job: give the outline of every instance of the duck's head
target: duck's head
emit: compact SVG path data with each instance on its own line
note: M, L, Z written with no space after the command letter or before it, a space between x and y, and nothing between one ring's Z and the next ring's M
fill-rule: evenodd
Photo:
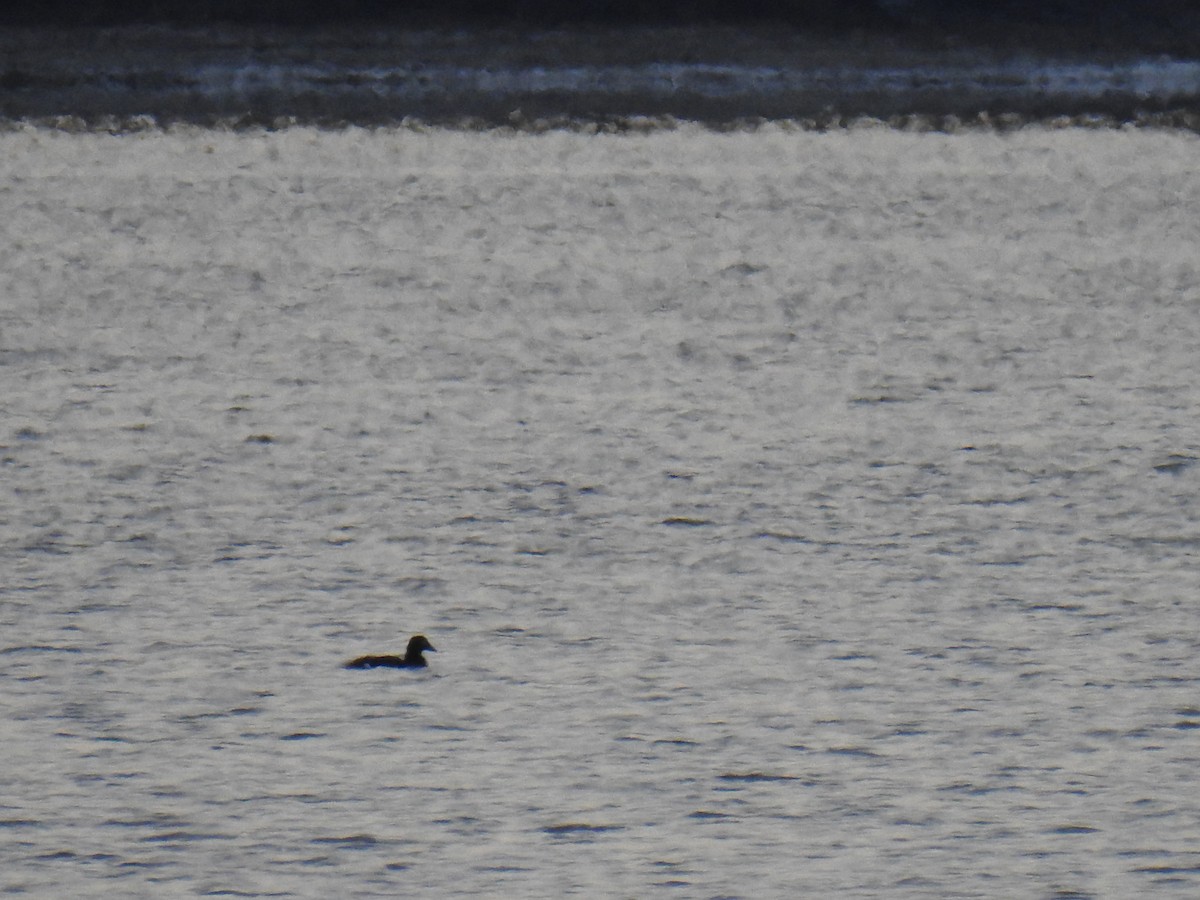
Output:
M424 635L417 634L411 637L407 646L407 653L411 655L419 654L424 651L436 652L436 650Z

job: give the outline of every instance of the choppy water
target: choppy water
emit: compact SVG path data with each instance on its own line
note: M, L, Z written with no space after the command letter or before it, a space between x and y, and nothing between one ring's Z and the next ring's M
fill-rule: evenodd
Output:
M36 896L585 896L1192 897L1200 885L1197 509L1200 192L1196 137L1152 132L913 135L884 131L715 135L694 129L624 137L294 130L272 134L0 135L0 514L1 890ZM439 647L427 673L341 671L353 654L396 650L417 630Z

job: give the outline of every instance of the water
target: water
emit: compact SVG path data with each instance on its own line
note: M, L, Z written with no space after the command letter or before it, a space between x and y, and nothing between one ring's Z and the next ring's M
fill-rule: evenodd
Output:
M996 100L1038 92L1070 98L1099 98L1111 93L1132 94L1142 99L1193 96L1200 85L1200 62L1143 58L1106 64L1021 59L997 61L968 58L932 65L864 68L860 66L776 66L653 62L639 65L540 66L501 68L427 65L419 62L374 66L316 63L307 65L246 62L210 64L182 72L153 89L166 97L191 93L220 100L233 96L242 101L268 91L295 95L318 93L349 96L367 94L377 103L386 98L426 101L443 95L482 94L520 97L554 94L650 95L655 97L748 98L833 88L845 94L979 92ZM138 91L140 69L95 73L109 91Z
M976 40L951 37L930 25L888 32L833 32L760 24L688 27L555 29L446 28L418 31L365 23L326 29L129 27L110 30L19 30L1 33L0 119L35 120L73 128L138 131L148 125L341 123L382 126L413 121L542 129L548 127L622 128L645 117L727 124L746 119L790 120L821 128L866 116L906 122L912 127L954 132L962 121L1053 121L1165 123L1200 131L1200 60L1184 46L1189 29L1178 24L1169 35L1146 17L1116 29L1092 19L1088 29L1014 31L1011 23L975 32Z
M714 135L698 129L611 136L296 129L270 134L182 130L115 137L30 130L4 133L0 187L0 468L2 475L0 886L33 896L563 896L1194 896L1200 879L1200 700L1197 695L1197 325L1200 180L1194 135L1147 131L906 134L885 130ZM439 649L426 673L340 670L355 654L398 651L419 630Z

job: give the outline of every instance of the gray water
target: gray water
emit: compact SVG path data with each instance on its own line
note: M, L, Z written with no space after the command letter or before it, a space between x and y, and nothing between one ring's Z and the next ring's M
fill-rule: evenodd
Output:
M1196 136L1144 131L905 134L892 131L711 133L688 128L636 136L389 131L151 132L120 137L27 130L0 134L0 704L0 891L33 896L1062 897L1195 896L1200 889L1198 582L1200 199ZM398 651L415 631L438 647L426 672L341 670L351 655Z

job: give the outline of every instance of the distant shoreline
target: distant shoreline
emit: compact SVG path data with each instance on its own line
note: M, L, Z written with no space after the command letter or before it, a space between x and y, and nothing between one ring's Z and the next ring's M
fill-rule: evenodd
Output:
M777 120L823 129L870 117L898 127L950 130L968 123L984 127L1032 121L1095 125L1135 124L1200 130L1200 60L1120 50L1031 50L1002 42L986 47L926 35L818 34L765 26L641 27L527 31L498 28L413 31L357 27L311 30L264 27L183 28L144 26L107 29L0 29L0 120L118 131L177 124L235 127L374 126L413 122L460 127L553 128L624 127L633 122L688 120L722 128Z

